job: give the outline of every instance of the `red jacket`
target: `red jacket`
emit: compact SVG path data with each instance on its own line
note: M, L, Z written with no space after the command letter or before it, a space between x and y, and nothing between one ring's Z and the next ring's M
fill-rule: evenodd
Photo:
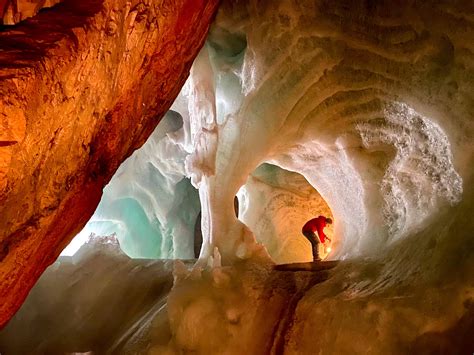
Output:
M303 234L310 232L314 232L313 233L317 231L317 233L322 244L323 243L324 243L327 237L324 233L323 228L327 225L326 221L326 217L322 216L318 217L310 220L303 226L302 231Z

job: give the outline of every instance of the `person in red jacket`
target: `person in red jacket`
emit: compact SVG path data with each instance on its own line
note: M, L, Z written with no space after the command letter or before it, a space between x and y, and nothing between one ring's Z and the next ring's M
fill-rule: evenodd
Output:
M303 227L302 230L303 235L309 240L312 246L313 261L321 261L319 254L319 243L325 243L326 239L330 241L332 240L326 236L324 232L324 227L328 224L332 224L332 219L322 216L309 220Z

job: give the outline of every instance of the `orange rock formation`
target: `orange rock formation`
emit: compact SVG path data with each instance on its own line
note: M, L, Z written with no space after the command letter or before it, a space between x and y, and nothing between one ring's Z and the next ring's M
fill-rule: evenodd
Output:
M103 188L123 160L145 141L169 107L186 79L193 60L203 43L219 0L81 0L67 0L52 8L0 33L0 315L0 329L20 306L36 280L92 215L100 199Z
M0 24L2 23L8 25L16 24L23 20L36 14L43 8L51 7L62 0L0 0Z

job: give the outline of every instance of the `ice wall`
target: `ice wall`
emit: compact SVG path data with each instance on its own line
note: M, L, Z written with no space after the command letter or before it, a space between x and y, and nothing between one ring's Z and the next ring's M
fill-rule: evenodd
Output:
M439 210L460 202L463 191L463 177L469 174L466 160L472 159L472 145L466 132L472 132L472 123L467 119L473 112L469 77L464 66L470 46L455 29L441 34L439 27L424 17L425 5L406 6L393 14L386 4L369 8L350 5L284 1L276 3L249 1L237 4L226 4L220 12L206 48L196 60L184 95L188 102L192 148L186 167L194 185L199 188L203 211L205 244L202 257L210 256L217 246L224 260L249 257L260 250L251 231L234 217L232 210L233 197L249 176L261 163L268 162L302 174L327 202L335 216L335 234L340 244L332 257L341 258L375 254L424 227ZM412 15L419 19L414 25Z
M92 233L99 235L108 235L115 234L120 241L121 247L127 255L136 258L193 258L194 236L194 226L200 209L198 193L186 177L184 161L187 154L183 147L185 130L181 116L173 111L169 111L145 144L123 163L105 189L100 204L89 222L80 233L63 252L63 255L72 255L87 239Z
M107 216L105 209L100 208L89 226L105 226L97 234L135 235L123 239L122 244L131 256L185 256L191 253L179 251L179 242L188 251L190 238L178 237L181 232L187 235L195 214L181 207L184 196L194 193L184 176L199 190L204 240L201 260L205 261L217 248L225 263L255 255L268 259L267 253L256 243L255 232L236 218L233 212L233 199L250 174L262 163L268 162L304 176L330 206L335 218L335 239L338 245L331 257L342 258L375 254L421 229L443 208L455 205L462 199L463 179L468 178L472 147L469 137L473 125L467 119L473 111L470 95L469 44L456 29L443 30L425 17L425 5L407 5L395 13L383 4L367 8L350 5L284 1L279 3L246 1L238 4L224 3L205 47L195 61L190 77L173 107L184 120L178 133L169 134L141 159L136 159L134 170L144 172L148 155L153 156L158 173L151 177L139 172L142 187L108 187L103 203L116 206L111 211L125 210L134 204L133 213ZM448 10L441 7L433 10L433 17ZM127 226L135 226L136 232L126 231ZM177 161L169 163L172 155L178 156Z
M168 303L172 336L169 346L173 351L240 353L257 349L273 353L325 353L334 354L371 353L472 353L470 337L474 323L473 207L473 143L474 27L470 2L413 2L394 5L389 2L307 1L251 1L223 2L205 51L197 59L187 89L190 122L199 122L200 139L195 139L187 168L200 192L205 221L203 260L219 251L225 266L202 271L199 267L177 279ZM244 217L247 226L236 219L232 212L232 198L262 163L269 163L303 175L328 204L334 216L337 247L331 257L344 260L322 285L290 275L283 287L296 292L289 294L277 292L278 275L255 276L266 255L255 241L263 241L268 230L259 229L257 208ZM204 324L188 338L186 332L194 323ZM261 189L243 188L256 201ZM291 299L282 312L274 306Z

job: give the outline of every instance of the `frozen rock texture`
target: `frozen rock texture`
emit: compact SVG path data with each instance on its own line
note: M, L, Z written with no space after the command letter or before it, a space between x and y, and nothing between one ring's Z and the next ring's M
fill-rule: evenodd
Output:
M43 8L47 8L52 6L58 3L63 0L0 0L0 16L1 22L5 25L12 25L18 23L27 18L35 15Z
M0 34L0 158L0 305L0 328L19 306L36 280L92 215L100 199L103 187L109 180L121 162L146 140L175 98L188 74L189 68L207 33L209 25L217 6L217 1L150 1L100 0L77 1L67 0L11 28L3 28Z

